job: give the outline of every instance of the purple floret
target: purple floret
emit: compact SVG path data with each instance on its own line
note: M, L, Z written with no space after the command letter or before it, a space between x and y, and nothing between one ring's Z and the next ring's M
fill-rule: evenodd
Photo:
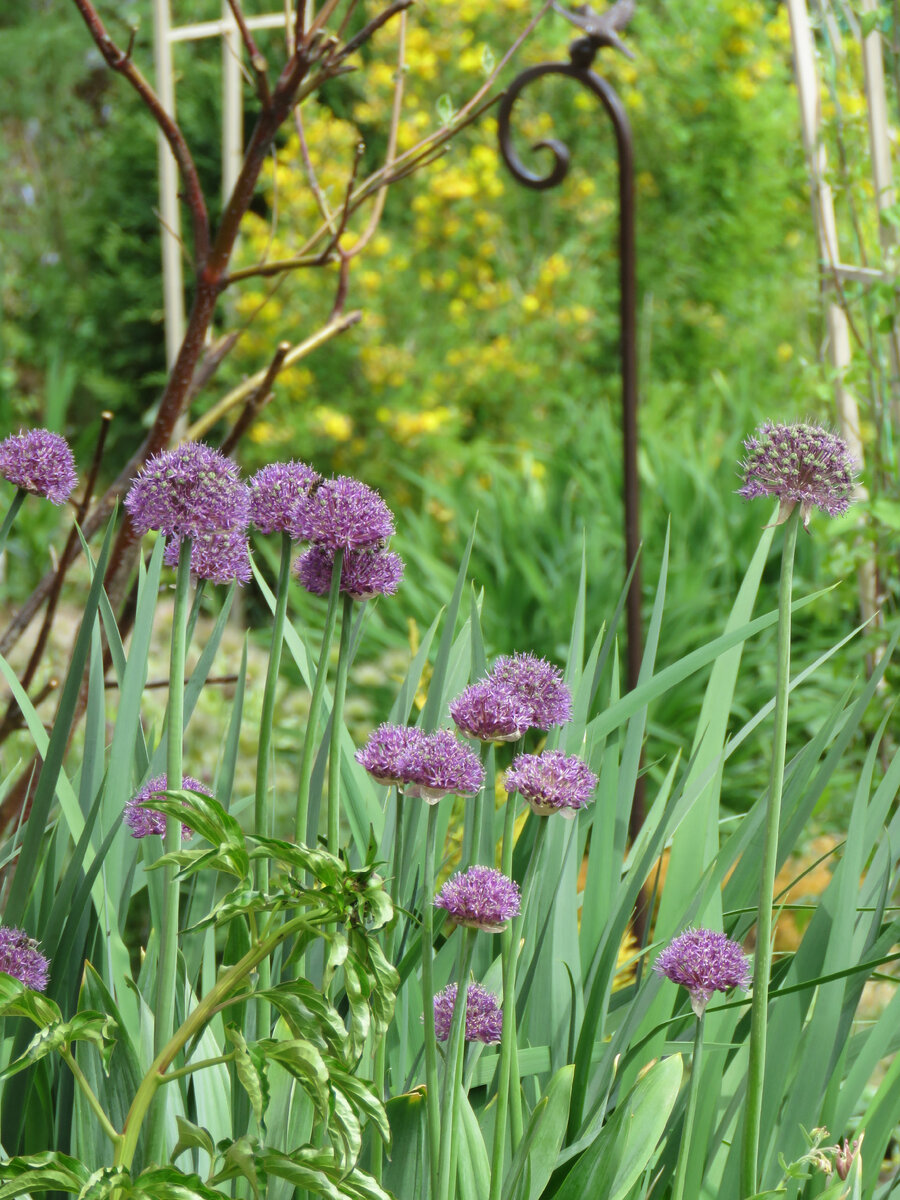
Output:
M322 478L312 467L300 461L292 460L288 462L276 462L261 468L248 482L250 493L250 521L261 533L290 532L295 519L298 505L306 502L310 488Z
M305 502L297 506L290 531L294 540L306 540L331 550L341 549L348 550L374 546L394 534L393 514L377 492L352 477L343 476L328 480L312 491Z
M518 791L537 815L546 815L558 812L571 819L580 808L584 807L597 786L597 777L584 761L576 756L568 756L557 750L549 750L537 755L523 754L516 757L506 774L504 785L508 793Z
M356 751L355 758L378 782L388 785L408 783L413 777L420 752L426 736L420 728L383 723L370 736L365 746Z
M403 563L399 556L391 551L361 549L345 551L341 569L340 592L356 600L367 600L379 595L394 595L403 576ZM295 572L299 580L307 590L314 594L323 596L329 594L335 552L318 545L307 550L295 563Z
M204 443L186 443L173 450L163 452L150 458L133 481L124 502L136 531L142 535L154 529L168 536L196 538L201 535L246 530L249 522L250 497L248 488L240 478L238 467L233 461Z
M479 984L473 983L468 985L466 994L465 1040L494 1044L501 1040L502 1026L502 1012L497 997ZM434 1011L435 1033L438 1040L445 1041L449 1038L453 1013L458 990L457 984L452 983L434 996Z
M737 494L749 499L768 496L779 498L780 506L776 524L782 524L799 502L804 526L808 526L812 508L816 507L829 516L839 516L846 512L852 500L855 484L856 465L848 446L842 438L819 426L801 423L788 425L766 422L744 442L745 457L741 465L744 482Z
M142 838L152 834L164 836L166 829L166 815L152 809L140 807L142 803L150 801L168 790L167 775L160 775L150 779L142 787L125 805L123 819L130 828L135 838ZM212 797L213 793L206 785L190 776L183 776L182 790L197 792ZM190 839L193 835L193 830L182 822L182 839Z
M56 505L62 505L68 500L77 483L73 454L67 442L62 436L44 429L32 429L6 438L0 445L0 476L25 491L45 497Z
M49 963L46 957L39 952L37 942L21 929L3 925L0 929L0 970L18 980L30 989L43 992L47 988Z
M546 730L572 720L572 701L571 694L559 668L531 653L517 653L511 656L502 656L498 658L488 678L512 691L528 708L530 727Z
M409 765L407 794L433 804L447 794L470 795L477 794L484 782L484 769L478 757L470 748L459 741L450 730L438 730L423 737Z
M458 697L449 704L450 715L461 732L468 736L484 741L506 742L519 740L531 725L532 705L504 683L488 677L471 685Z
M730 939L723 933L701 928L687 930L671 941L654 962L653 969L673 982L687 988L690 994L692 1007L697 1016L701 1018L714 991L728 992L733 988L747 989L750 977L747 960L739 943Z
M518 885L496 869L482 866L474 866L451 877L435 897L434 905L446 909L451 920L456 924L493 932L500 932L509 920L517 915L520 909L520 893Z
M242 584L248 582L252 576L248 540L245 532L239 529L223 533L201 534L191 540L190 571L196 578L219 584L229 584L234 581ZM164 561L169 566L177 567L181 538L170 538L165 546Z

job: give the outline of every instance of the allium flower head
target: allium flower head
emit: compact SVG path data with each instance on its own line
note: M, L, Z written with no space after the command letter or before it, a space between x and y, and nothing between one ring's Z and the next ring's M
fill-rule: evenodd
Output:
M780 504L776 525L783 523L799 502L804 527L808 527L811 512L814 505L831 517L846 513L852 499L856 466L848 446L840 437L819 426L801 423L786 425L766 422L744 444L746 455L741 465L744 482L738 493L746 498L769 496L778 497Z
M378 782L389 785L406 783L412 778L426 735L419 727L383 723L370 736L365 746L356 751L355 758Z
M532 704L505 684L489 677L471 685L458 697L449 704L450 715L461 732L470 737L485 741L507 742L519 740L531 725Z
M172 450L162 452L147 461L133 482L124 502L136 531L142 535L153 529L170 536L196 538L200 535L245 530L249 521L249 491L240 478L238 467L233 461L204 443L186 443Z
M38 942L28 936L25 931L9 926L0 926L0 971L17 979L28 988L37 991L43 991L47 988L49 961L38 951Z
M361 549L345 551L341 568L340 591L355 600L367 600L379 595L394 595L403 576L403 562L397 554L386 550ZM295 562L295 571L299 580L310 593L323 596L329 593L334 562L334 552L316 544L310 548Z
M243 530L237 529L221 533L199 534L191 540L190 571L196 578L219 584L229 584L234 581L242 584L248 582L252 576L247 535ZM181 538L169 538L164 551L164 562L170 566L177 566L180 549Z
M567 818L573 818L578 810L586 805L597 785L597 777L583 760L575 756L568 756L558 750L549 750L537 755L523 754L516 757L506 774L504 784L508 793L518 791L537 815L546 815L558 812Z
M697 1016L701 1017L714 991L726 992L736 987L746 991L749 981L749 971L747 960L739 943L730 939L723 933L701 928L687 930L671 941L654 962L653 969L670 980L687 988L690 994L692 1007Z
M457 873L446 882L434 900L435 907L444 907L453 923L492 932L500 932L511 918L516 916L520 909L520 893L518 885L496 869L482 866L474 866L463 872Z
M497 997L479 984L473 983L468 985L466 992L465 1040L493 1044L501 1041L502 1027L502 1012ZM456 983L452 983L434 996L434 1011L435 1033L438 1040L446 1041L449 1037L458 988Z
M451 731L439 730L423 736L407 768L407 794L434 804L446 794L473 795L479 791L484 782L484 769L478 757L470 748L459 741Z
M130 828L135 838L142 838L152 834L164 836L166 829L166 815L154 810L140 807L141 804L152 800L168 790L167 775L160 775L150 779L142 787L125 805L123 819ZM184 776L181 789L198 792L211 797L213 793L206 785L190 776ZM182 838L187 839L193 837L193 830L182 822Z
M529 707L529 725L535 728L547 730L554 726L566 723L572 719L572 698L561 671L549 662L530 653L517 653L511 656L502 656L498 658L488 677L496 683L504 685Z
M338 549L349 550L373 546L390 537L395 532L392 512L376 491L354 478L343 476L328 480L312 490L305 501L296 507L290 531L294 540L308 540L333 551Z
M0 445L0 475L21 489L44 497L57 505L64 504L76 486L77 478L72 450L62 436L44 429L32 429L6 438Z
M288 462L276 462L261 468L248 482L250 493L250 521L261 533L290 532L294 521L297 505L306 501L310 488L322 478L312 467L300 461L293 460Z

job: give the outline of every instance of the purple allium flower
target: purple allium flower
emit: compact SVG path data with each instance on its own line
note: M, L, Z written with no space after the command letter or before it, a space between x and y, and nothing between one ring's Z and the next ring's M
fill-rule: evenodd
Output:
M28 936L26 932L20 929L3 925L0 929L0 971L17 979L28 988L37 991L43 991L47 988L49 961L38 951L38 942Z
M153 833L164 837L166 829L166 815L154 810L140 807L141 804L152 800L168 790L167 775L161 775L150 778L126 804L122 818L129 826L135 838L143 838ZM212 797L213 793L206 785L190 776L183 776L182 790L194 791ZM182 822L182 838L187 839L193 837L193 830Z
M459 741L450 730L438 730L422 737L407 768L407 795L423 799L428 803L435 803L446 794L471 795L477 793L484 783L484 769L478 757L470 748Z
M293 460L287 462L276 462L261 468L248 482L250 493L250 521L261 533L290 532L298 504L306 501L310 488L322 478L314 469L301 461Z
M389 785L406 783L411 779L426 735L419 727L383 723L370 736L365 746L356 751L355 758L378 782Z
M248 540L245 532L240 529L219 533L199 534L191 540L190 571L196 578L219 584L229 584L235 580L242 584L248 582L252 576ZM177 566L179 556L181 539L174 536L168 540L164 552L164 562L171 567Z
M403 562L397 554L384 550L345 550L341 569L340 592L356 600L367 600L379 595L392 595L396 593L403 574ZM295 572L299 580L307 590L316 595L329 594L335 552L315 544L302 554L295 563Z
M62 436L44 429L32 429L6 438L0 445L0 475L21 489L45 497L58 506L64 504L76 486L77 478L72 450Z
M506 742L519 740L531 725L532 704L504 684L488 676L471 685L458 697L449 704L450 715L461 732L468 736L485 741Z
M736 987L746 991L750 978L747 960L739 943L730 939L723 933L701 928L687 930L671 941L654 962L653 969L675 983L686 987L690 993L692 1006L698 1018L702 1016L714 991L726 992Z
M584 761L576 756L567 756L559 750L549 750L537 755L523 754L516 757L506 774L504 784L507 792L519 792L537 815L546 815L558 812L567 818L573 818L578 810L586 805L597 785L597 777Z
M466 998L465 1040L493 1044L501 1041L502 1025L502 1010L495 995L476 982L467 986ZM458 990L457 984L452 983L434 996L434 1011L435 1033L438 1040L445 1041L449 1038L453 1013Z
M529 707L529 725L539 729L547 730L556 725L564 724L572 719L572 698L561 671L546 660L539 658L531 653L517 653L511 656L500 656L489 675L490 679L508 688Z
M306 500L296 507L290 531L294 540L308 540L331 550L342 549L347 550L373 546L394 534L393 514L377 492L352 477L343 476L330 479L311 491Z
M173 450L162 452L150 458L133 481L124 502L136 531L142 535L154 529L168 536L196 538L200 535L245 530L249 522L250 497L246 484L240 479L238 467L233 461L204 443L186 443Z
M434 900L435 907L444 907L453 923L492 932L500 932L511 918L516 916L520 909L520 893L518 885L496 869L482 866L474 866L463 872L457 873L446 882Z
M745 482L737 493L747 498L773 496L779 498L780 506L776 524L782 524L799 502L804 528L808 526L813 505L830 516L843 515L850 505L854 489L856 465L844 439L819 426L801 423L788 425L766 422L743 443L746 455L741 465Z

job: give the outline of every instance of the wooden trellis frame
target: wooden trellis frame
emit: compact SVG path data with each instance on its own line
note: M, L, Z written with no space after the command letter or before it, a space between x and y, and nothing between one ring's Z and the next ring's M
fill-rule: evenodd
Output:
M223 198L229 196L239 173L243 157L242 85L242 44L237 24L226 0L222 0L220 19L173 27L169 0L154 0L154 55L156 90L164 109L174 117L176 109L174 60L174 46L179 43L220 38L222 43L222 177ZM185 330L185 311L180 212L177 165L166 139L158 132L159 207L162 226L162 264L166 357L167 367L171 369L182 343ZM250 30L290 28L290 11L245 17Z

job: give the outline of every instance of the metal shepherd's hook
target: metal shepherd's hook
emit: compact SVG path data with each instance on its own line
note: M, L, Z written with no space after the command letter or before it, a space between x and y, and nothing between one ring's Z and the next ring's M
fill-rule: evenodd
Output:
M617 146L619 189L620 335L624 480L624 522L626 571L634 569L627 599L627 679L629 688L636 687L642 655L639 502L637 463L637 367L635 239L632 132L624 107L614 88L591 69L599 49L612 46L630 57L634 57L618 36L634 14L634 0L619 0L599 16L585 4L571 11L554 5L554 9L585 32L569 46L569 62L550 62L528 68L517 76L502 97L498 112L499 149L511 174L521 184L537 191L557 187L567 175L571 157L568 147L557 139L544 139L532 148L551 151L554 166L544 175L534 173L524 165L513 146L511 130L512 109L523 90L533 81L550 75L572 78L599 98L613 125ZM643 821L643 795L639 786L632 812L632 835Z

